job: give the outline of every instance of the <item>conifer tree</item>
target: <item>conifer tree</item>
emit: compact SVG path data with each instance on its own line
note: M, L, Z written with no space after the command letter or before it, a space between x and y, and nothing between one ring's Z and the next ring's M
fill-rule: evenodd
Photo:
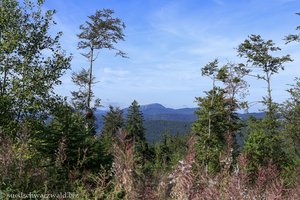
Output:
M215 82L217 81L218 69L218 61L216 58L215 60L206 65L202 69L202 75L211 78L212 82L212 90L206 92L206 97L202 98L200 97L196 98L199 108L196 112L198 116L197 120L193 123L192 131L198 135L197 147L197 159L200 164L205 168L206 173L210 173L217 172L220 168L219 162L219 158L220 152L224 151L225 138L224 134L226 130L225 125L226 116L225 112L224 103L224 90L216 86Z
M300 164L300 148L299 150L300 144L300 97L300 78L296 78L295 80L295 84L291 86L291 88L287 90L290 94L290 98L285 102L282 109L283 117L284 117L283 124L284 128L282 131L282 135L285 146L285 149L290 157L294 160L295 163Z
M143 124L143 115L141 111L139 109L141 108L136 100L134 100L128 110L128 113L126 118L125 127L128 133L128 137L134 141L134 144L139 146L143 149L145 145L146 140L145 137L145 130Z
M77 111L82 112L87 111L85 114L86 128L88 132L88 133L93 135L96 134L96 118L94 114L93 113L97 108L101 106L100 104L100 100L99 98L95 99L94 103L92 107L88 108L86 103L88 94L90 92L90 95L92 99L94 97L94 93L88 89L89 78L89 73L87 70L83 69L81 71L77 73L73 72L72 76L72 80L78 87L79 85L79 90L77 91L73 91L71 92L72 96L72 102L73 106ZM92 77L92 83L94 83L95 77Z
M83 116L78 112L77 112L70 106L66 102L62 102L53 113L52 119L49 123L45 131L40 138L43 142L38 148L42 150L45 154L51 158L51 162L54 163L56 158L56 152L59 148L59 141L64 140L66 153L66 162L62 164L64 164L71 168L76 166L78 160L78 156L87 146L87 141L89 136L84 126L85 121Z
M125 129L127 130L128 134L127 139L133 142L134 148L134 156L135 166L137 184L141 186L140 189L144 191L144 181L143 183L145 167L147 150L148 147L145 136L145 130L143 124L143 115L141 111L140 112L140 107L137 101L135 99L130 106L128 110L128 115L127 113L125 124Z
M123 111L119 108L118 107L114 108L113 106L109 106L109 110L103 118L104 119L103 124L103 126L101 134L101 141L103 145L104 149L105 152L106 150L106 154L109 156L111 155L112 145L113 140L117 133L120 128L123 128L124 123L123 120Z
M206 97L200 97L196 98L199 108L196 112L197 116L197 119L194 123L192 128L193 132L197 134L198 138L197 143L197 159L200 164L205 168L206 173L214 173L220 170L220 166L219 159L220 153L224 151L225 146L226 120L226 113L224 105L224 90L216 87L212 90L208 91L210 92L206 92Z

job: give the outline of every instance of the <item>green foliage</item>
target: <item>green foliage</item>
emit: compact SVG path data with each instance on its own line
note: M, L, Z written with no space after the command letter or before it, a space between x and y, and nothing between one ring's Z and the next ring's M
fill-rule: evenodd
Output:
M104 49L115 50L118 52L115 54L124 56L126 54L120 50L116 49L115 44L120 40L124 40L124 36L123 29L125 28L125 24L118 18L113 18L114 11L109 9L105 9L101 10L97 10L94 15L89 16L90 21L88 21L84 24L79 26L82 32L78 35L80 41L78 44L78 49L84 49L88 48L91 52L94 49Z
M109 110L103 118L104 119L103 126L100 138L101 142L101 143L103 146L105 154L104 156L106 156L108 161L108 165L109 167L112 162L112 154L111 156L112 151L113 141L116 135L118 130L123 127L124 124L122 115L123 113L121 109L117 107L115 109L113 106L109 106Z
M153 145L154 151L154 158L153 162L154 172L158 175L163 171L170 171L178 162L183 156L186 151L186 143L187 137L185 136L181 136L177 135L171 136L169 132L164 133L164 137L163 141L156 143Z
M290 34L286 36L285 36L284 40L286 41L286 44L292 42L300 42L300 34ZM300 30L300 26L297 26L296 29L297 30L299 31ZM300 15L300 13L295 13L298 15Z
M290 136L287 130L283 124L278 121L282 119L277 118L274 124L274 119L270 118L267 115L266 118L260 120L250 119L248 123L247 132L247 136L243 151L247 155L248 159L247 168L249 174L251 174L251 181L255 180L259 174L259 169L267 166L270 162L280 171L280 176L284 178L285 184L290 185L294 184L300 176L297 171L297 167L299 167L299 161L295 155L293 150L296 148L291 140ZM274 130L274 126L276 127Z
M236 110L241 107L242 103L238 101L238 96L243 99L246 95L247 83L243 79L249 72L242 63L238 65L229 63L221 67L218 66L219 62L216 58L215 60L206 65L202 69L202 75L206 76L212 79L213 83L212 88L213 89L206 93L206 97L200 98L202 97L196 98L199 108L196 112L198 118L193 125L192 131L198 135L197 150L198 151L197 158L198 162L205 168L206 172L214 173L220 170L220 156L223 154L235 154L237 149L235 138L235 136L241 127L239 119L237 116ZM221 81L224 86L224 90L216 86L216 81Z
M271 94L271 79L272 75L278 73L280 69L284 71L284 63L293 61L292 60L289 55L278 57L271 55L281 50L279 47L275 46L275 43L271 40L266 41L262 39L260 35L250 35L249 38L239 45L238 50L238 55L247 59L247 63L251 64L253 68L254 67L261 68L262 74L254 75L259 79L266 81L268 86L267 92L267 96L264 100L264 102L267 106L268 110L268 114L272 115L275 114L274 105Z
M219 61L216 59L214 59L214 60L210 62L201 69L202 75L202 76L206 76L211 78L214 79L216 78L218 71L218 65Z
M284 122L283 120L284 126L284 137L290 145L291 150L289 153L294 154L299 161L300 157L300 151L298 147L300 146L300 123L299 125L300 117L300 78L295 78L296 82L288 91L290 95L290 98L285 102L282 112L283 110Z
M84 120L83 116L79 113L74 111L71 107L63 103L54 110L52 118L43 132L38 135L38 142L35 147L41 152L45 159L47 159L48 170L52 180L47 187L54 191L59 192L65 191L70 189L70 184L65 184L68 180L68 172L72 169L82 168L85 161L86 152L89 151L87 141L88 134L84 126Z
M299 78L295 78L296 83L288 90L290 97L284 104L282 108L283 120L283 128L281 131L281 140L283 141L284 149L289 158L291 159L293 163L290 167L291 170L294 171L294 167L300 165L300 125L299 123L300 119L300 82Z
M54 37L50 35L49 30L53 22L52 17L55 11L49 10L42 13L42 1L38 2L36 6L32 1L27 1L21 6L17 1L11 0L4 0L1 5L0 20L1 22L0 35L0 94L1 104L5 104L1 109L0 115L5 115L7 110L10 118L18 123L22 122L26 118L45 119L47 113L57 99L53 94L53 88L60 83L59 79L66 69L70 68L70 63L71 57L66 57L59 43L59 39L62 33L59 33ZM1 123L1 126L10 125L10 123ZM4 120L5 116L1 116L0 120Z
M54 112L53 116L47 127L48 130L42 134L40 139L43 140L40 145L41 150L46 154L48 154L51 158L52 163L55 163L56 155L57 150L59 149L60 141L63 141L66 148L66 159L62 164L68 168L72 168L76 166L78 159L78 155L82 153L86 147L86 140L88 139L89 135L85 128L85 120L81 113L74 111L70 106L61 104Z
M273 57L271 53L276 52L282 50L278 47L274 45L276 44L271 40L264 41L261 37L260 35L253 35L253 34L249 36L249 39L244 40L244 42L239 45L238 50L238 54L240 57L244 57L248 60L246 61L254 66L252 67L257 67L262 68L263 72L267 74L263 75L257 75L257 79L258 78L265 80L269 78L267 77L270 76L274 74L279 72L280 69L284 69L283 63L287 62L292 61L289 55L287 55L280 57Z
M273 102L271 91L272 91L271 84L271 78L274 74L278 73L280 69L284 70L284 63L292 61L289 55L278 57L272 55L281 49L274 44L272 40L265 41L258 35L250 35L238 48L238 56L247 58L247 63L251 63L252 67L257 67L261 69L263 73L255 75L257 78L266 81L267 85L267 96L263 98L262 102L267 108L267 115L263 120L257 121L251 121L248 127L249 131L248 139L246 141L244 150L250 158L249 167L250 171L256 172L260 166L266 166L269 160L272 160L276 165L282 169L289 162L287 154L283 151L282 142L279 135L281 123L280 124L278 113L279 112L277 104Z
M177 134L182 136L183 135L189 133L191 130L192 124L193 122L176 121L164 120L146 120L144 123L145 128L146 138L149 143L155 143L163 140L163 139L165 132L168 132L173 136Z
M245 65L243 64L238 64L230 63L230 62L218 69L217 79L221 81L224 85L225 97L226 98L228 102L227 103L230 108L230 111L233 112L240 108L244 108L243 104L247 103L242 101L247 95L248 94L248 90L247 90L249 86L247 82L243 78L248 75L250 71L250 70L246 69Z
M67 184L71 171L78 171L74 178L80 178L85 171L93 172L98 172L99 168L99 165L104 165L109 161L107 157L103 156L103 147L99 137L92 136L87 128L86 130L86 121L85 116L81 113L75 110L69 105L66 103L62 103L53 111L51 120L47 125L44 132L40 134L39 142L36 147L42 154L47 161L50 175L51 173L52 183L48 187L59 192L65 191L72 186Z
M278 127L274 129L274 124L272 124L272 120L266 118L261 120L251 119L249 121L248 128L248 136L245 143L244 147L244 151L249 158L248 169L250 172L255 174L259 168L259 167L263 166L267 166L270 160L277 166L283 168L287 162L286 155L282 148L282 141L280 140ZM270 126L272 127L270 130Z
M215 88L207 93L207 97L201 98L202 97L197 98L199 108L196 112L198 118L193 125L192 131L198 135L197 147L197 159L200 164L206 167L207 172L215 172L220 169L219 160L219 154L225 150L225 135L227 128L226 119L226 112L223 99L224 97L224 91L219 88Z
M76 110L85 110L89 109L94 110L98 107L100 106L100 99L96 99L92 108L88 108L87 101L88 101L87 98L89 95L92 99L94 96L94 95L93 91L89 91L88 89L89 79L89 73L87 70L83 69L81 71L77 73L73 72L72 76L72 80L78 87L79 85L79 89L80 90L71 92L72 96L72 102ZM92 77L92 84L95 84L95 77ZM90 92L90 94L87 93Z
M91 99L94 98L94 94L92 90L89 90L89 82L90 84L89 72L84 69L83 69L78 73L73 72L72 76L72 80L78 87L79 85L79 90L77 91L73 91L71 92L72 96L72 103L75 109L78 111L83 112L81 111L86 111L86 126L87 130L90 134L95 135L96 133L96 118L93 112L98 108L96 107L100 107L100 100L99 98L95 99L93 106L89 105L88 100L89 97L91 101ZM91 84L95 84L95 77L92 77Z
M145 135L145 131L143 123L143 115L141 111L139 110L140 106L136 100L134 100L128 110L128 115L127 113L125 124L125 128L128 133L128 139L133 141L134 149L134 153L136 165L135 167L137 170L139 176L142 180L143 172L143 168L145 164L146 160L146 154L148 149L148 145L146 141Z
M45 168L41 167L44 163L38 151L31 145L30 132L28 124L23 124L21 131L18 138L13 141L10 139L2 136L6 135L1 132L0 145L0 158L1 162L0 167L0 188L1 192L12 193L17 193L22 192L27 193L36 191L42 192L44 182L48 179L47 172Z
M143 122L143 115L139 109L140 107L138 104L138 102L134 100L129 108L128 113L126 118L125 127L128 132L130 138L133 139L134 142L138 143L142 142L143 144L145 141L145 136Z
M165 133L163 140L148 146L146 142L143 116L136 101L131 104L124 126L121 109L110 106L109 111L104 118L104 125L101 135L95 135L95 116L92 114L100 100L91 105L94 95L91 87L95 82L92 71L95 58L94 51L102 49L115 50L116 54L124 57L125 53L115 48L116 44L124 39L123 29L126 27L120 19L112 17L114 11L107 9L96 11L80 29L78 48L88 51L84 56L89 59L90 68L73 74L72 80L80 89L72 93L73 97L71 105L54 93L54 87L60 83L59 79L70 66L71 57L66 56L59 43L60 33L53 36L50 32L55 11L43 11L43 0L19 2L15 0L2 0L0 8L0 194L23 193L41 194L46 193L75 192L78 196L73 199L131 199L188 198L229 199L237 196L241 199L277 198L284 197L287 183L291 187L287 196L298 200L292 189L299 178L300 151L300 125L300 80L296 78L296 83L288 90L290 97L279 110L279 106L273 102L271 95L271 77L282 69L285 63L291 61L289 55L278 57L272 55L280 50L271 40L265 41L259 36L253 34L238 47L238 56L247 58L247 64L260 68L263 72L254 76L267 82L268 86L267 96L262 100L268 111L266 117L260 120L250 119L246 128L247 138L237 166L233 161L235 157L235 137L242 127L236 112L245 103L240 101L245 97L248 84L243 79L250 71L245 64L228 63L221 67L217 58L202 68L202 75L212 79L212 89L196 99L200 108L196 111L198 118L193 125L192 130L197 137L192 136L187 143L188 136L174 135L175 131ZM158 120L149 124L167 130L171 123L175 130L184 127L185 132L190 124ZM288 42L300 40L296 34L286 38ZM248 180L255 180L253 188Z
M124 124L122 115L123 113L123 111L118 107L109 106L109 110L103 118L104 120L103 124L102 133L103 136L106 135L111 138L111 137L115 136L119 128L122 128Z
M91 110L91 103L93 94L92 91L92 86L94 78L93 75L93 62L98 58L94 56L94 50L104 49L113 50L117 51L116 55L119 55L126 58L126 54L122 51L117 49L114 45L120 41L124 40L124 36L123 29L125 28L125 24L118 18L113 18L114 11L109 9L104 9L102 10L97 10L94 15L89 16L90 21L87 21L79 27L82 32L78 35L79 41L78 45L78 49L86 49L89 51L82 55L86 57L89 61L90 66L88 71L83 70L82 72L76 75L78 80L83 74L85 77L85 81L80 82L87 88L86 95L86 107Z
M35 3L31 1L26 1L22 4L17 1L11 0L1 1L0 14L0 85L0 126L1 136L6 135L12 143L5 149L11 158L8 168L12 171L2 177L6 177L9 182L4 181L5 186L1 185L1 190L5 188L13 192L31 192L38 191L42 192L49 176L48 175L48 168L42 167L48 165L48 161L38 148L42 142L42 137L47 131L45 122L51 111L53 111L59 102L59 97L54 94L54 87L61 83L59 79L70 66L71 57L66 56L59 43L60 33L55 35L49 31L51 26L56 23L52 19L55 11L51 10L42 11L43 1L39 1Z

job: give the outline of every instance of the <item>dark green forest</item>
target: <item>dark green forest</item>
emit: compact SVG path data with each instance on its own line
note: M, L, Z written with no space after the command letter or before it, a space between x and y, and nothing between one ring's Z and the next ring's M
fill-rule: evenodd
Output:
M71 98L57 95L54 88L62 83L60 79L68 70L72 70L71 61L73 56L64 50L60 42L61 32L53 33L55 11L43 9L44 0L32 1L0 0L0 199L122 199L131 200L140 199L177 200L219 199L300 199L300 77L295 77L294 84L286 88L289 95L284 103L277 103L272 96L272 83L277 80L274 75L281 73L287 63L293 62L293 55L281 55L281 49L270 39L265 39L258 35L251 34L236 49L236 56L245 62L238 63L221 63L218 59L214 59L198 70L205 80L211 83L210 90L203 95L195 97L198 107L195 113L198 118L191 124L185 121L187 129L182 130L182 124L159 120L146 124L138 102L134 100L124 116L120 108L111 106L103 118L103 125L101 132L97 131L95 112L101 104L100 96L93 92L93 87L96 83L93 68L99 50L106 50L114 53L118 56L126 58L128 54L116 47L117 43L126 40L124 22L110 9L96 10L78 29L78 50L88 65L87 69L72 73L72 79L77 89L70 94ZM265 95L261 100L265 114L264 118L253 118L243 119L238 116L238 111L248 108L247 93L249 85L246 81L246 76L261 80L266 89ZM169 126L174 124L172 129L168 128L162 136L154 132L146 135L144 130L154 126L161 130ZM283 36L287 46L291 43L299 44L300 34ZM238 138L244 138L243 146L238 142ZM183 135L177 134L177 130L187 132Z

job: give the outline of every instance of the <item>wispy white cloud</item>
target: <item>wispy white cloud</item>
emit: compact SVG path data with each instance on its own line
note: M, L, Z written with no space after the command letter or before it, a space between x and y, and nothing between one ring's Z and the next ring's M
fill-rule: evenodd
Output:
M104 74L104 76L120 77L124 77L129 75L129 71L123 70L121 69L117 70L119 69L114 69L107 67L106 66L103 70Z

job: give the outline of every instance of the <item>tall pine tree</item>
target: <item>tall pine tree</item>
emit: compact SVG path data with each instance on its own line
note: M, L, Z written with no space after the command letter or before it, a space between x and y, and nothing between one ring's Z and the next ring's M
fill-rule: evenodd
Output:
M128 113L126 118L125 127L128 133L128 139L132 141L133 141L135 158L135 166L137 173L141 178L143 173L143 168L144 168L147 150L147 145L145 135L145 130L143 124L143 115L141 111L140 112L140 107L137 101L135 100L134 100L128 110Z
M128 110L128 113L126 118L125 127L128 132L128 136L133 140L135 144L139 144L143 146L142 144L146 142L145 135L145 131L143 123L143 115L141 111L140 112L140 107L137 101L135 100L134 100Z
M135 179L136 185L140 185L141 187L136 189L138 189L142 193L144 193L145 186L144 179L145 171L146 173L145 167L147 148L148 147L146 142L144 125L143 124L144 120L143 118L143 114L140 110L140 106L136 100L134 100L131 104L128 110L125 123L125 129L127 130L128 134L127 140L131 140L134 146L134 169L136 178Z
M224 90L216 87L213 89L206 93L206 97L200 97L196 98L199 108L196 112L197 116L197 120L193 123L192 131L197 134L198 138L197 143L197 159L200 164L204 167L207 173L214 173L220 170L219 156L225 149L226 140L225 136L226 130L226 112L224 104Z
M281 135L282 135L282 139L284 144L284 148L286 152L289 156L295 165L300 165L300 122L300 78L295 78L296 84L292 85L290 89L288 89L289 95L290 93L290 98L285 102L282 109L283 119L283 127Z
M112 160L112 154L111 156L112 151L113 141L117 133L120 128L123 128L124 124L123 119L123 111L119 108L118 107L114 108L113 106L109 106L109 110L103 118L104 119L103 124L104 125L101 132L100 140L105 152L105 155L110 162L109 161L108 165L111 164Z

